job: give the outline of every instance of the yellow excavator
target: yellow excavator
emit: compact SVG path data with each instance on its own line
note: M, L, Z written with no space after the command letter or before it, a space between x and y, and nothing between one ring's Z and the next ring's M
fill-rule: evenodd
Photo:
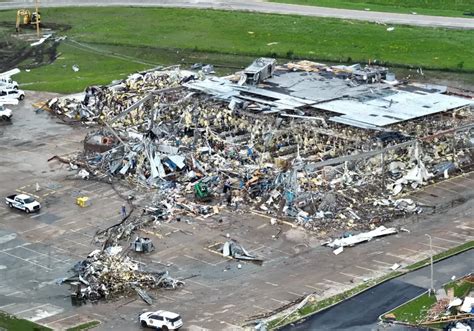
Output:
M31 13L28 9L21 9L17 11L16 22L16 31L19 32L22 25L23 26L30 26L38 29L41 21L40 13L39 12L35 12Z

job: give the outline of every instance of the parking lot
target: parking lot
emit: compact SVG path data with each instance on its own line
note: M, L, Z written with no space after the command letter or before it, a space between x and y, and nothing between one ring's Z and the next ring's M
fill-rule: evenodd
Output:
M75 171L69 171L67 165L47 160L55 155L66 155L81 149L86 128L73 128L60 123L47 113L34 113L31 103L49 98L52 94L28 93L25 101L15 108L12 124L0 126L0 193L2 197L15 193L26 193L34 196L44 205L40 213L28 215L18 210L11 210L2 202L0 206L0 309L59 330L94 319L102 322L98 329L132 330L140 328L136 318L143 310L164 309L178 312L182 315L186 330L205 328L214 330L235 329L250 317L272 311L310 293L315 293L322 298L341 292L366 280L389 272L394 262L406 266L428 256L430 248L426 233L432 235L435 254L474 239L473 205L471 198L474 191L474 174L470 173L421 190L412 197L425 205L438 206L437 213L427 213L394 222L410 231L383 238L345 250L337 257L312 234L288 224L270 225L270 218L250 210L224 210L212 217L183 217L180 222L162 223L141 234L153 239L156 250L147 256L132 255L149 269L168 270L172 276L185 280L187 286L175 291L162 290L151 293L155 300L151 307L136 296L116 298L111 303L89 304L78 307L71 304L68 287L55 284L58 279L64 277L73 265L99 246L93 239L95 232L118 222L123 201L109 184L73 179ZM227 241L227 234L264 261L262 265L249 262L240 262L224 257L212 249L213 245ZM92 202L89 207L81 208L74 203L77 196L88 196Z

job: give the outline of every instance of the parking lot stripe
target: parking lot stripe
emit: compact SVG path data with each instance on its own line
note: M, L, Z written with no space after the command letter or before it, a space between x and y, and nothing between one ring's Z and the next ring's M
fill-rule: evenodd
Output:
M164 294L160 294L157 296L165 298L171 301L174 301L175 303L176 300L167 296L163 295Z
M373 259L372 261L377 263L389 266L390 266L394 265L386 262L385 262Z
M197 281L188 279L188 280L185 281L189 282L194 283L201 286L209 288L214 289L214 287L198 282Z
M263 249L261 248L266 248L266 246L264 245L262 245L257 248L251 249L247 251L249 252L253 252Z
M88 188L97 184L98 184L97 182L93 182L89 184L79 188L81 191L87 191L87 187Z
M34 215L29 218L33 219L39 217L45 214L46 214L46 212L42 212L44 213L41 213Z
M392 253L388 253L387 251L386 255L389 256L398 258L404 260L413 261L411 262L415 262L418 260L410 258L405 256L397 255Z
M255 305L253 305L253 307L267 312L270 312L271 310L265 308Z
M15 315L18 315L23 313L29 311L43 307L49 304L43 304L38 306L37 306L27 309L24 310L19 312L15 312Z
M2 251L2 253L10 256L21 260L32 264L45 269L51 271L52 269L48 267L42 265L38 263L30 261L9 253L4 251Z
M64 261L48 254L43 253L38 251L33 250L23 246L19 248L21 248L38 254L54 259L59 262L63 262Z
M82 256L77 254L72 253L71 250L67 250L60 247L55 246L51 245L50 246L50 247L56 249L54 250L59 250L64 252L68 255L72 255L77 257L81 257L82 259Z
M433 243L431 246L435 248L441 249L442 250L446 250L450 248L442 247L437 245L433 245ZM429 244L425 243L419 243L427 247L431 247L430 246Z
M305 284L304 286L313 290L322 291L324 290L319 288L318 288L311 285L307 285Z
M440 240L441 240L454 243L457 244L463 244L463 242L452 240L439 237L433 236L433 238Z
M444 186L436 186L437 189L439 189L450 192L455 194L460 195L460 193L456 191L449 189Z
M364 277L360 276L347 273L342 272L338 272L341 274L348 277L360 279L364 279L367 277Z
M0 250L0 252L4 252L12 250L19 248L21 248L25 246L31 245L31 243L23 243L25 244L18 245L14 247L11 247L6 249Z
M377 270L372 269L364 267L363 267L356 265L354 266L360 269L365 270L372 272L376 272Z
M188 255L183 255L186 257L200 262L213 266L215 266L215 264L209 262L196 258L193 257Z
M284 254L288 256L292 256L292 254L276 248L274 248L267 246L264 245L264 247L270 250L278 252Z
M78 242L71 239L69 239L66 241L72 242L72 243L86 247L90 248L89 247L91 246Z
M451 231L447 231L446 233L452 236L457 238L461 237L465 238L466 242L467 241L474 239L474 236L467 235L462 233L453 232Z
M83 227L75 230L71 229L72 232L89 238L93 238L95 236L87 234L83 232L79 232L79 231L90 227L88 226L84 227Z
M457 186L462 186L460 187L471 189L471 187L464 185L464 184L452 181L452 182L449 183L453 185L453 184Z
M415 199L419 201L417 202L420 202L425 205L427 206L431 206L432 202L430 199L426 198L427 199L423 198L417 196Z
M346 284L339 282L327 279L323 279L324 281L335 284L340 285L346 285Z
M28 229L29 230L25 230L18 233L20 234L23 234L31 231L35 231L48 226L48 224L44 224L42 225L41 225L37 227Z
M412 249L411 249L403 247L399 249L403 249L413 253L418 253L420 252Z
M0 305L0 309L4 309L4 308L12 306L18 304L16 303L12 303L8 304L5 305L1 306Z
M241 329L241 327L240 326L224 321L220 320L218 321L222 324L226 324L232 328L233 329Z
M48 326L62 321L73 318L74 317L79 316L78 314L74 314L74 315L69 316L53 321L46 324L46 326Z
M273 283L269 282L266 282L264 283L277 287L280 285Z
M286 300L281 301L283 300L279 300L274 298L269 298L272 300L281 304L287 304L290 302Z

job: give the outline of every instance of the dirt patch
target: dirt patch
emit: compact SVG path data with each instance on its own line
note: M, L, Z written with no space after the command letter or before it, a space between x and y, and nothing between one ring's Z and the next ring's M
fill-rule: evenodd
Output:
M308 235L304 229L300 228L295 228L287 231L285 234L286 239L293 242L298 243L306 242L308 239Z
M15 29L14 23L2 21L0 24L0 31L4 31L0 35L0 57L2 60L0 63L0 71L5 71L14 67L29 68L33 68L52 63L59 55L57 51L60 41L53 39L48 40L42 44L35 47L30 47L31 41L29 38L35 30L27 28L21 33L14 33ZM49 24L43 26L44 33L59 32L67 31L71 27L67 25Z

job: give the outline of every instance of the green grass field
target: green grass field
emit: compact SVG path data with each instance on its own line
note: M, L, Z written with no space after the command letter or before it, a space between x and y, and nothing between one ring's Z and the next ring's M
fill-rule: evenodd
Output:
M474 2L471 0L268 0L273 2L297 4L336 8L363 10L369 9L373 11L404 13L414 13L427 15L444 16L451 16L474 17L463 14L465 13L474 12Z
M102 52L84 48L78 48L70 41L58 47L62 55L55 63L15 77L22 82L31 83L27 88L63 92L82 90L88 84L105 83L122 77L127 73L160 64L180 63L182 59L186 61L211 62L218 60L240 66L250 63L253 57L262 56L309 59L332 62L367 62L376 60L383 64L474 72L474 35L474 31L438 29L398 26L390 33L385 25L344 20L250 13L202 10L152 8L44 8L42 14L44 23L66 24L73 27L65 32L69 40L80 41ZM14 11L1 11L0 22L10 22ZM104 53L112 50L116 54L125 54L136 60ZM71 64L78 64L81 70L75 74L71 69ZM14 29L12 22L10 31Z
M454 296L459 298L463 298L467 296L474 288L474 284L470 282L463 280L460 281L451 283L444 286L445 290L449 290L447 289L452 288L454 289Z
M19 319L6 313L0 311L0 330L17 331L51 331L52 329L34 323L27 320Z
M436 301L436 297L433 295L429 296L429 295L425 293L419 297L391 311L395 316L397 321L408 323L414 325L419 324L425 320L426 314L428 311Z

